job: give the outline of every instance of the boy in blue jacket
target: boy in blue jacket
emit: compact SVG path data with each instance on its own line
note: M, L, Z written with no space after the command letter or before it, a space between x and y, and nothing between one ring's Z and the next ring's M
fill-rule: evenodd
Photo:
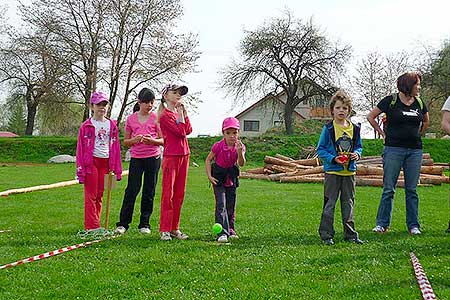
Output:
M334 213L337 200L340 194L342 219L344 230L344 240L354 243L361 244L364 242L358 238L358 234L355 229L353 214L355 191L355 187L356 161L360 159L362 151L362 147L360 133L360 126L352 123L348 118L352 110L352 101L349 95L342 91L337 91L332 97L330 103L330 109L334 120L324 125L317 148L318 155L323 162L325 175L324 180L324 203L319 231L320 237L325 245L334 245Z

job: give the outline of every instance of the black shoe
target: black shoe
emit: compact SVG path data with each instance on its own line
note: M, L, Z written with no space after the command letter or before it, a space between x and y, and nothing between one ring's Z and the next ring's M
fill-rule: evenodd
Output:
M355 239L346 239L347 242L358 244L364 244L364 241L363 241L358 238L353 238Z
M325 245L334 245L334 242L332 238L328 239L324 239L323 242Z

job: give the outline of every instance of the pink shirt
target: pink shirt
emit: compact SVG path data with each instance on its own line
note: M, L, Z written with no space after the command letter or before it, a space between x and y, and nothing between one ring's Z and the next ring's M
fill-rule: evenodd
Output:
M150 112L150 116L145 123L139 123L138 113L140 112L135 112L127 118L125 127L125 131L131 134L131 137L134 137L140 134L143 135L149 135L153 138L158 138L158 136L161 136L160 129L156 122L157 118L156 114L154 112ZM136 158L142 158L155 157L160 155L160 146L158 145L145 144L141 142L133 144L130 149L131 157Z
M238 158L237 149L235 145L229 147L226 143L224 138L222 140L214 144L211 150L215 156L215 163L219 166L223 168L229 168L234 166L237 162ZM233 185L231 178L228 177L225 186L229 186ZM244 144L242 150L245 154L245 146Z

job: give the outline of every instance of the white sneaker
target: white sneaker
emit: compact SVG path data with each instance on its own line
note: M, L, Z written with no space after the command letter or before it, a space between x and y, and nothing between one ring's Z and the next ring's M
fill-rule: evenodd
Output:
M165 241L170 241L172 239L170 235L170 232L161 232L160 235L160 240Z
M418 227L414 227L410 229L409 232L411 235L420 235L421 233L421 232Z
M140 228L139 227L139 232L142 234L151 234L151 232L150 228L144 227Z
M379 225L375 226L372 230L374 232L381 233L385 233L390 229L387 227L385 227Z
M126 232L126 228L123 226L118 226L115 230L116 233L120 234L124 234Z
M227 235L223 234L224 235L219 236L217 240L218 243L226 243L228 242L228 238Z
M179 240L186 240L190 237L187 234L183 233L179 230L174 231L176 232L170 232L170 236L173 238L175 238Z

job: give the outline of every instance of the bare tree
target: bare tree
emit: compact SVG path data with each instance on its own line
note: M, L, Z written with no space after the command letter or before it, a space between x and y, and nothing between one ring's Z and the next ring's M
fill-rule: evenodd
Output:
M194 35L173 35L173 20L177 19L180 15L181 8L178 0L111 0L109 17L105 20L107 48L106 57L111 60L107 68L109 75L106 80L110 89L110 100L113 105L118 94L122 97L120 107L118 122L122 119L125 109L131 103L130 95L143 85L152 85L161 87L162 83L170 79L178 78L182 74L193 70L199 53L194 50L198 43Z
M60 66L70 72L70 82L67 84L74 84L77 91L83 100L84 108L83 120L89 117L89 99L92 91L96 90L98 65L98 59L102 45L102 40L104 15L109 4L109 0L37 0L28 6L22 5L21 10L24 21L38 28L43 28L52 34L53 43L52 47L57 48L63 60Z
M280 89L286 93L287 99L283 116L287 134L293 134L293 121L292 117L294 110L297 105L310 99L315 96L327 94L333 89L333 75L343 71L343 66L351 54L350 46L341 46L337 43L333 44L323 32L310 20L306 22L293 18L290 12L286 12L284 16L273 19L254 31L246 31L240 47L241 61L234 61L222 71L223 80L220 86L238 99L245 99L246 92L262 90L266 93Z
M403 52L385 55L375 51L368 54L357 63L356 68L356 73L353 77L350 83L352 92L354 95L354 108L364 115L374 108L382 98L396 92L396 79L403 73L412 69L412 65L409 53ZM379 138L379 134L374 129L374 134L375 138ZM381 127L382 120L379 116L377 121Z
M13 93L17 95L21 95L25 98L27 111L26 126L25 135L32 135L33 133L38 106L46 100L56 89L63 75L59 66L60 62L49 46L49 33L47 32L29 30L28 32L20 34L12 30L8 30L8 40L3 47L0 48L0 83L7 83L11 88Z

